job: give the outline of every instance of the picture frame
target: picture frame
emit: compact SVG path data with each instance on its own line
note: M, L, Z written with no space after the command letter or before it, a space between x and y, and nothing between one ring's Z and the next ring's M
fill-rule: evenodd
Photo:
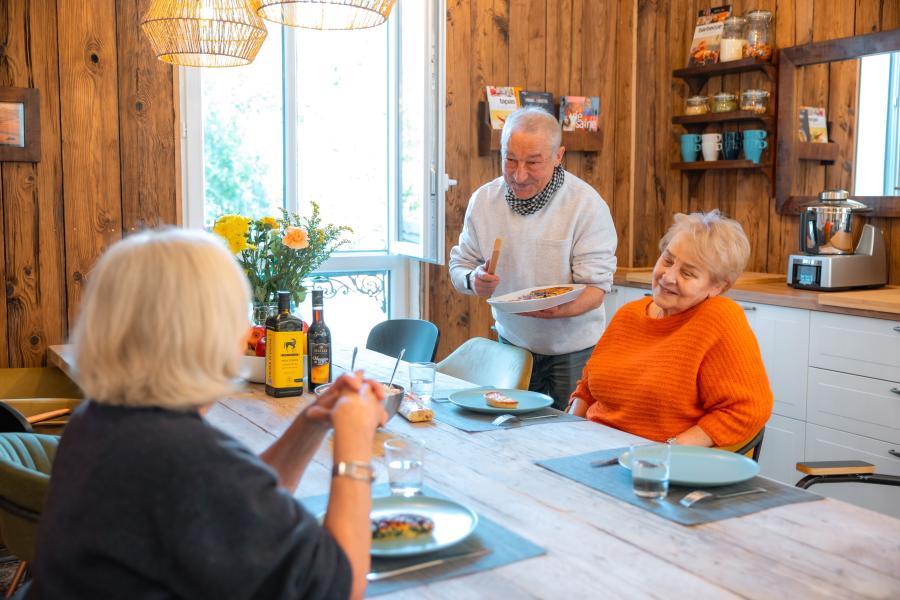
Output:
M0 162L39 162L41 154L40 135L40 100L39 91L35 88L0 87Z

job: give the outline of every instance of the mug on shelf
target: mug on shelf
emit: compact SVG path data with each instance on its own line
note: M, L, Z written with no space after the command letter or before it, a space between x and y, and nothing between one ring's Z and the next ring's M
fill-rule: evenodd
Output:
M743 133L743 150L746 159L759 164L762 152L768 145L766 138L768 133L764 130L745 130Z
M701 135L701 144L703 157L705 161L717 161L719 152L722 148L722 134L716 133L710 133Z
M683 162L694 162L696 161L701 147L699 134L683 134L681 137L681 154Z
M736 131L732 131L723 133L722 150L722 158L725 160L736 160L738 158L742 143L741 137L741 133Z

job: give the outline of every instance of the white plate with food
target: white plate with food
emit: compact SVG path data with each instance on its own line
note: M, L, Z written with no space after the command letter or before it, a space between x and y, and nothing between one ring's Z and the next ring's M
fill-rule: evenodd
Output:
M524 414L543 409L553 404L553 399L547 395L532 391L513 389L485 388L477 388L453 392L448 398L452 403L462 408L476 412L492 414Z
M373 498L370 516L373 537L370 555L377 557L397 557L419 555L443 549L463 541L473 533L478 523L478 515L466 506L450 500L425 496L402 497L398 496Z
M542 286L527 288L496 297L488 298L488 304L500 311L510 313L519 313L536 311L551 308L575 300L582 292L587 285L571 283L548 286Z

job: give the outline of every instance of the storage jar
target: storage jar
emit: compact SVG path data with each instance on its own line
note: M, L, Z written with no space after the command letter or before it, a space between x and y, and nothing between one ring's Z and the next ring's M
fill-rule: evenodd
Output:
M732 16L724 20L724 27L720 43L720 53L719 58L720 62L728 62L742 59L748 42L746 32L746 19L739 16Z
M737 98L735 94L724 92L713 94L712 112L715 113L734 111L738 109Z
M754 10L746 14L747 26L746 30L747 38L747 43L744 56L756 58L765 61L771 61L773 53L773 44L772 24L773 16L771 11L765 10Z
M740 109L744 111L750 111L756 113L761 114L766 112L770 95L769 91L758 89L751 89L742 91L740 105Z
M710 109L708 96L701 96L697 95L686 99L686 103L684 113L686 115L699 115L708 113Z

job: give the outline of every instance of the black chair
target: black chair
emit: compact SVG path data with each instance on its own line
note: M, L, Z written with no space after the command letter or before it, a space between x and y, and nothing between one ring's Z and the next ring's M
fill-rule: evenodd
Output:
M439 337L439 330L434 324L426 320L410 319L394 319L379 323L370 331L366 344L366 348L389 356L397 357L401 350L405 348L404 360L408 362L433 362L436 353Z
M811 485L826 483L846 483L851 482L895 486L900 486L900 476L875 473L875 466L867 462L854 460L846 461L825 461L796 463L796 469L806 475L794 485L799 488L808 489Z

